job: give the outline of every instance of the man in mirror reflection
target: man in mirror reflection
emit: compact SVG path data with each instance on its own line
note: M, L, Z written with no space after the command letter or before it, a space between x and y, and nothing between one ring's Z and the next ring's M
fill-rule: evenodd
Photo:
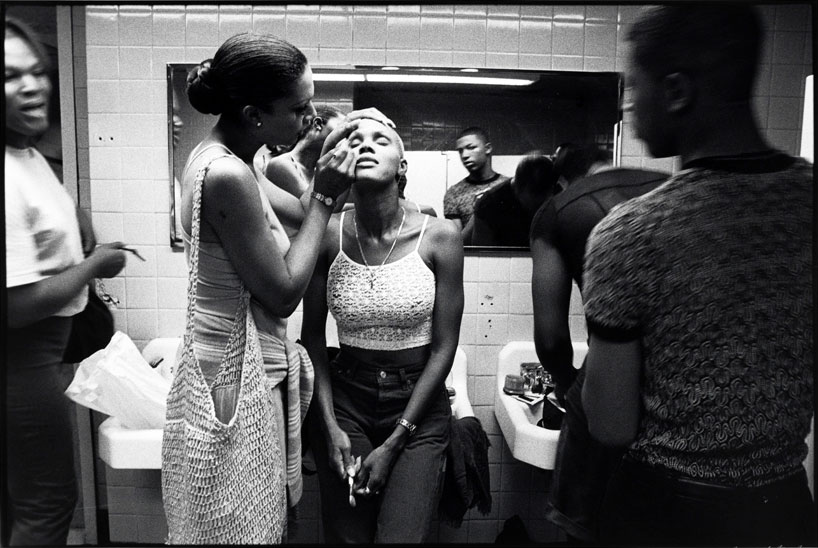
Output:
M536 212L543 203L556 193L558 175L550 158L537 151L526 154L520 161L516 169L514 178L502 183L494 185L475 201L472 219L467 225L472 231L465 230L464 243L468 245L482 246L487 245L498 246L525 247L529 246L529 234L531 222Z
M813 164L770 147L759 130L751 103L761 55L763 29L756 5L703 3L652 7L641 11L626 33L626 112L632 113L634 130L654 158L679 156L682 169L656 189L616 207L591 231L585 258L583 293L589 340L581 398L591 436L605 446L624 448L625 454L609 481L600 510L600 542L609 545L816 545L816 514L803 462L808 453L806 440L814 414L813 310Z
M486 131L480 127L472 126L461 131L456 140L456 149L463 165L469 172L468 176L446 190L444 197L444 217L455 221L465 239L470 234L471 228L467 226L472 217L475 201L485 192L496 185L509 181L509 177L494 171L491 163L492 146Z
M574 368L569 316L572 281L582 290L583 260L587 239L593 227L617 204L654 189L668 177L667 173L611 166L611 153L595 144L583 145L567 143L559 146L554 157L560 181L567 184L566 188L544 204L537 212L531 225L530 242L533 263L532 278L532 297L534 312L534 337L538 358L552 377L558 402L566 410L563 418L554 472L547 509L549 519L565 530L570 540L580 542L596 542L596 513L611 466L617 464L621 451L608 452L589 436L580 400L583 371ZM543 406L543 420L547 425L552 413L563 415L552 406Z

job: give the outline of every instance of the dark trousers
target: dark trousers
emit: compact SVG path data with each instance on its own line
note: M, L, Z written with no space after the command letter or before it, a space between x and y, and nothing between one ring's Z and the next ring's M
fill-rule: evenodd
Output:
M716 485L673 475L667 471L634 461L626 455L613 477L603 504L600 522L600 541L606 544L664 546L668 545L769 546L816 546L815 506L808 488L806 474L803 469L795 475L766 486L753 488L736 488Z
M348 502L348 484L329 468L326 441L315 419L310 426L313 447L319 479L324 535L327 543L420 543L426 539L441 494L445 468L445 455L449 438L449 420L451 412L445 387L441 385L439 392L429 406L425 416L394 463L385 487L373 498L358 497L356 507L352 508ZM353 457L360 456L363 461L370 452L384 442L394 429L397 419L401 417L416 382L423 370L425 362L401 366L365 363L342 351L330 364L334 408L338 424L350 438Z
M594 440L589 433L587 419L582 406L581 395L586 370L583 366L565 396L565 414L561 427L552 482L547 504L546 517L557 525L561 527L572 540L572 544L597 542L599 512L608 483L626 449L607 447Z
M60 371L62 363L47 366L15 369L7 372L6 409L6 454L7 462L6 479L7 514L4 520L10 530L3 540L12 545L65 545L78 495L74 466L73 438L70 416L73 406L64 393L67 385Z

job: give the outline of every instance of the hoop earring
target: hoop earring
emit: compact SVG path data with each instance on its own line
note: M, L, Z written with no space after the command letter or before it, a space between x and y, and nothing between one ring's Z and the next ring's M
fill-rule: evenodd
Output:
M259 127L260 127L262 126L262 122L258 121L260 122L257 122L256 126Z

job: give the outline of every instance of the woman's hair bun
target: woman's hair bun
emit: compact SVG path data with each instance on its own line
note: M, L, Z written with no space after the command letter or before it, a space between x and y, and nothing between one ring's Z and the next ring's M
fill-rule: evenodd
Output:
M209 58L191 69L187 77L187 95L192 106L198 111L207 114L219 115L223 112L227 98L220 80L211 65L213 60Z

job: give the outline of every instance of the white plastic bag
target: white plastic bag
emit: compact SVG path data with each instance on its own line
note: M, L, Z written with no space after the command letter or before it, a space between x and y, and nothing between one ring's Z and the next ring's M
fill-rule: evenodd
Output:
M98 351L81 362L72 382L66 391L66 395L72 400L79 404L117 418L122 425L131 429L160 429L164 427L167 397L170 387L170 381L149 365L130 338L124 333L117 331L105 349Z

